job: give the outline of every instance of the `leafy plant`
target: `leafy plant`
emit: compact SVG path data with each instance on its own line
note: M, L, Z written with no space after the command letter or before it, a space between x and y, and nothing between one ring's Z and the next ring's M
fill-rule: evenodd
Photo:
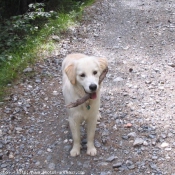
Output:
M52 43L47 42L49 37L52 33L58 35L62 32L66 30L68 26L72 24L75 20L81 16L83 9L87 3L92 2L93 0L65 0L61 1L49 0L48 4L54 1L55 8L50 9L42 3L38 3L30 4L28 10L25 14L21 15L13 16L8 19L1 19L0 28L0 99L5 92L5 88L7 84L12 82L22 71L27 65L33 64L38 56L38 52L42 52L42 50L47 50L53 49L53 40ZM43 47L47 44L47 48ZM56 1L59 4L55 4ZM0 5L2 1L0 0ZM87 2L83 4L84 1ZM50 10L52 9L57 11ZM70 4L67 2L71 2ZM73 6L70 5L73 4Z

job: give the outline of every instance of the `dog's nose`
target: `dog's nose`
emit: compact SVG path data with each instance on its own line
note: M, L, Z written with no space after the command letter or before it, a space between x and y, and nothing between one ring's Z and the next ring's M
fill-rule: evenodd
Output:
M91 91L95 91L97 89L97 85L95 84L91 84L89 87L89 88Z

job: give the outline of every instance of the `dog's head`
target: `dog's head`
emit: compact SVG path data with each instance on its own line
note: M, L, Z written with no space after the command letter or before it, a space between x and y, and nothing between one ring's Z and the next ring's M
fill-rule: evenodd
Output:
M65 72L72 85L76 85L77 84L83 87L84 91L87 93L91 94L91 98L94 99L96 98L96 91L98 90L99 86L99 78L101 74L107 67L107 60L106 58L90 57L89 56L76 60L70 65L65 68Z

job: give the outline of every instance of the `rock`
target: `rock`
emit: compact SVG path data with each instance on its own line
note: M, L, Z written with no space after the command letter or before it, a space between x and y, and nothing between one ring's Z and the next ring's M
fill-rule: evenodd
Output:
M127 135L130 139L131 136L131 138L135 138L137 136L135 132L132 132Z
M144 141L143 144L144 146L148 146L148 142L146 141Z
M136 138L133 144L133 146L139 146L143 144L144 140L141 138Z
M153 155L152 158L153 160L157 160L158 158L158 156Z
M37 83L41 83L41 79L40 78L36 78L35 81Z
M151 168L152 169L157 170L157 165L156 164L151 162L149 165Z
M58 42L60 41L60 37L56 35L52 35L52 39Z
M126 163L127 168L131 170L132 169L136 168L135 167L134 163L130 160L127 160Z
M17 133L20 133L23 129L20 127L16 127L15 129Z
M165 142L164 141L161 145L162 148L168 147L169 145L169 143Z
M48 148L47 149L48 152L52 152L52 149Z
M10 151L9 158L11 159L15 158L14 157L13 153L11 152Z
M128 140L128 136L127 135L123 135L122 138L122 139L127 140Z
M168 63L168 66L175 67L175 63Z
M28 72L32 72L33 70L33 69L29 67L23 70L24 73Z
M87 168L91 167L91 166L89 161L85 161L83 164L83 168Z
M59 94L58 91L53 91L53 95L57 96Z
M40 166L40 162L38 160L35 164L37 167Z
M40 149L37 154L40 155L44 154L43 153L42 149L41 151Z
M46 159L48 163L49 161L50 163L50 161L52 158L51 154L50 156L49 154Z
M114 164L113 163L113 168L118 168L122 166L122 162L118 162Z
M167 134L162 133L161 136L164 140L167 136L165 135Z
M101 143L96 140L95 141L95 147L99 148L100 146L101 148Z
M72 146L70 145L65 145L64 148L66 151L66 152L70 151L70 150Z
M108 173L106 172L101 172L100 175L108 175Z
M0 148L1 150L4 146L1 142L0 144Z
M55 164L53 163L49 163L48 168L51 170L55 170Z
M130 123L128 123L124 125L124 127L129 128L133 127L132 126L132 124Z
M119 77L116 78L112 81L117 82L123 81L123 78Z
M0 106L4 104L4 102L0 102Z
M117 158L119 157L113 155L109 157L106 159L107 162L111 162Z
M9 165L5 163L4 163L2 165L1 163L1 168L5 168Z

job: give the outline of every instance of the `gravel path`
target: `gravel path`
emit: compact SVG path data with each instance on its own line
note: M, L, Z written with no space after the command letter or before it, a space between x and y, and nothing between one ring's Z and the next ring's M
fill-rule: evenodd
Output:
M81 24L73 27L65 34L58 45L58 49L53 56L36 63L34 67L25 69L23 74L26 74L19 82L12 86L12 93L0 107L1 118L0 137L0 174L23 174L26 172L38 174L71 174L104 175L144 175L148 174L155 175L175 175L175 90L175 2L172 0L120 0L116 1L112 0L99 0L92 6L86 10ZM102 103L100 109L103 117L97 127L95 139L95 144L99 154L95 157L86 156L86 136L83 127L81 128L82 134L82 146L81 155L75 158L69 157L69 152L71 148L72 142L71 134L69 129L61 88L61 66L62 60L67 54L74 52L79 52L92 55L108 57L109 63L109 72L102 88Z

